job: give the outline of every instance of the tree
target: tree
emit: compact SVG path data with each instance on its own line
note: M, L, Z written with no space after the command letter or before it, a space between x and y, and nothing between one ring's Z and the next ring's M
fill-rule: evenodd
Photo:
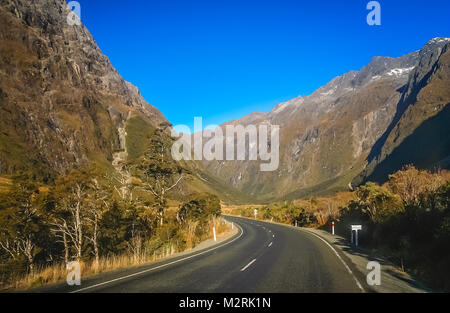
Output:
M2 202L0 213L0 225L2 225L0 232L0 248L4 250L13 260L18 260L23 256L26 260L29 272L33 272L35 260L35 256L40 252L40 241L43 234L44 224L42 208L44 202L37 184L32 181L32 175L28 173L23 173L15 176L13 185L10 191Z
M74 248L75 252L75 259L81 260L83 251L85 235L84 232L84 227L86 223L85 219L88 207L87 206L88 190L90 186L91 173L84 171L73 170L69 175L57 179L55 188L56 202L56 210L52 224L53 230L59 238L61 238L64 245L65 255L65 261L69 262L70 247Z
M444 182L443 178L437 174L433 174L427 171L420 171L410 164L401 170L389 176L388 186L392 191L400 196L405 205L418 205L423 196L434 194L442 185Z
M196 194L192 195L190 200L182 205L180 207L177 215L180 221L194 220L199 221L205 221L218 216L221 214L221 210L220 201L218 197L214 195L207 193L200 194Z
M369 182L363 186L359 187L356 191L357 202L362 210L364 212L369 215L372 221L376 223L383 221L392 215L403 211L404 209L401 199L398 195L394 194L386 188L371 182Z
M124 226L124 235L123 239L126 244L128 249L133 255L136 261L140 257L143 244L146 237L150 233L152 224L151 217L152 214L147 210L148 206L148 203L138 197L138 192L143 189L141 181L132 176L129 169L130 165L124 165L122 169L114 179L118 186L112 182L114 186L115 194L118 198L114 204L120 209L122 214L120 222L122 228Z
M91 183L89 187L91 191L87 200L87 210L86 219L90 228L88 235L86 236L89 242L92 244L96 267L100 266L99 265L100 254L99 241L101 226L102 219L105 212L109 207L108 199L110 195L106 186L100 184L98 178L93 178Z
M172 139L165 133L170 124L166 123L162 123L155 131L151 139L151 143L150 148L146 151L141 159L137 168L143 181L143 187L153 195L155 200L154 206L159 216L161 225L163 224L165 212L167 205L167 193L176 187L183 180L183 168L170 157L170 150Z
M188 245L192 245L211 229L211 222L221 214L221 207L219 198L217 196L207 193L197 194L191 195L189 200L182 204L179 208L176 216L179 224L187 232L186 241Z

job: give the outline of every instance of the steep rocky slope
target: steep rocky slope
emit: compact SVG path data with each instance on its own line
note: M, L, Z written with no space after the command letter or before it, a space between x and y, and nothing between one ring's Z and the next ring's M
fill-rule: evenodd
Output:
M411 74L393 120L385 132L373 147L368 157L368 164L362 173L354 181L355 185L367 180L372 180L381 182L386 180L389 174L398 170L405 164L413 164L422 168L429 168L433 167L448 168L450 164L450 44L450 38L435 38L429 42L421 52L419 64Z
M108 166L113 160L114 153L124 148L120 132L130 114L139 115L151 124L156 125L166 120L161 113L142 98L137 88L124 80L101 51L85 26L70 26L67 22L68 9L64 0L49 1L45 0L30 1L26 0L0 0L0 121L1 125L0 142L0 173L11 173L21 169L31 169L45 176L52 172L62 173L73 167L83 166L92 161Z
M38 180L50 181L58 175L66 173L74 168L81 168L94 164L110 172L121 171L123 162L136 162L149 147L156 127L167 121L159 111L143 99L137 87L125 81L102 52L87 29L82 25L68 25L67 16L70 12L64 0L0 0L0 175L14 174L21 170L32 171ZM230 201L247 201L247 196L199 168L193 162L182 162L187 175L172 196L177 199L194 192L210 192Z
M265 123L280 126L280 168L273 172L260 172L258 163L245 161L233 162L203 162L203 166L211 173L223 178L238 189L264 200L283 198L296 198L316 193L340 190L364 181L376 166L390 154L396 145L391 143L395 133L402 133L396 137L397 146L426 120L442 111L449 102L449 69L445 62L449 41L445 38L437 38L427 43L423 49L398 58L384 57L374 57L369 64L359 71L352 71L336 78L307 97L299 97L278 105L270 112L252 114L241 119L224 124L244 125ZM450 146L442 141L442 155L449 154ZM414 110L415 121L405 117ZM376 157L379 147L383 147L380 157ZM440 135L448 139L448 132ZM415 102L409 111L405 109Z

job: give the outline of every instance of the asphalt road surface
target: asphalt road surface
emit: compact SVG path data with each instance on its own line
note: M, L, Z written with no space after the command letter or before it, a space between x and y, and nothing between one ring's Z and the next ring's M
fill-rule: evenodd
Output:
M297 228L234 217L226 217L240 228L238 234L216 246L190 254L140 267L101 275L91 279L83 280L81 286L70 287L66 285L55 286L40 290L46 292L132 293L252 293L281 292L285 293L362 292L361 279L353 268L348 266L348 262L323 240L308 232Z

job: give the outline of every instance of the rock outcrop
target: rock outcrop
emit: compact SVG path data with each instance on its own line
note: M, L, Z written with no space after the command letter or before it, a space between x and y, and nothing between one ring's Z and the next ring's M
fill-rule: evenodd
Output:
M101 51L87 29L82 25L68 25L67 16L70 12L64 0L0 0L0 118L1 127L0 140L0 173L11 173L21 169L31 169L46 175L51 172L62 173L72 168L87 165L90 161L108 165L112 162L114 153L122 149L119 130L123 129L128 114L137 114L153 125L166 121L159 111L144 100L135 86L124 80Z

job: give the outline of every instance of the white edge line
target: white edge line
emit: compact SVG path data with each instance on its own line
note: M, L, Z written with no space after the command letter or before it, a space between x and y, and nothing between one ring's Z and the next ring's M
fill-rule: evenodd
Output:
M364 288L362 286L347 264L346 263L341 257L332 245L324 239L318 235L314 233L310 232L307 233L314 235L315 236L324 242L336 255L343 264L347 270L351 275L354 279L357 285L361 290L363 292L365 292Z
M341 257L331 244L329 243L324 239L315 233L306 231L306 233L308 233L315 236L325 243L336 255L345 267L349 273L354 279L356 283L356 284L360 289L363 292L365 292L365 290L360 283L349 267L346 263ZM289 225L287 225L279 223L273 223L281 226L289 227ZM266 222L268 223L272 223L273 222ZM273 236L274 237L275 237L274 233Z
M269 247L271 247L273 243L272 241L268 246Z
M237 237L230 241L223 244L202 252L197 254L192 255L178 260L174 261L155 267L142 271L125 276L97 284L83 288L73 291L69 292L72 293L77 293L91 289L111 283L129 278L136 276L162 268L174 264L181 262L185 260L190 259L195 257L209 252L225 246L239 239L243 234L243 229L239 225L235 223L239 228L241 230L241 234ZM253 261L252 262L256 261L256 259Z
M253 264L256 260L257 259L253 259L252 261L239 271L243 272L244 271Z

